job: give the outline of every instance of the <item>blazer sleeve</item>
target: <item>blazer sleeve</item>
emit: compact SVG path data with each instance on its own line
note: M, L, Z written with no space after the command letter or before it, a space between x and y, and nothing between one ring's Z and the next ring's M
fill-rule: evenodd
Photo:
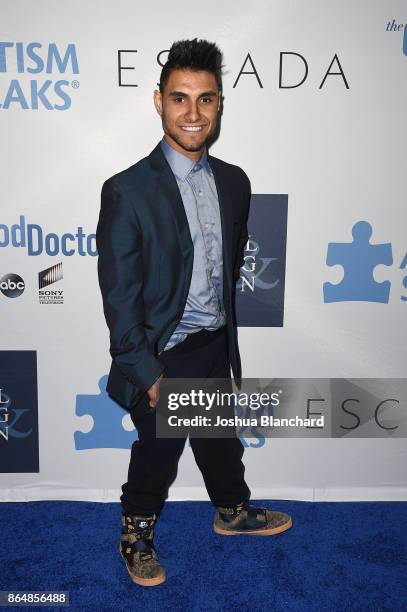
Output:
M142 236L134 208L128 197L114 176L103 184L101 198L101 206L96 233L96 241L98 252L98 274L100 289L102 294L104 314L110 333L110 355L126 379L144 391L150 388L164 370L164 366L155 356L144 331L143 276L141 245Z
M248 235L247 222L248 218L251 194L251 186L250 181L245 173L242 171L244 178L245 189L244 190L245 195L244 198L244 209L242 222L238 241L237 254L234 266L234 274L233 272L234 283L238 282L240 275L240 269L244 264L244 248L246 244L248 239Z

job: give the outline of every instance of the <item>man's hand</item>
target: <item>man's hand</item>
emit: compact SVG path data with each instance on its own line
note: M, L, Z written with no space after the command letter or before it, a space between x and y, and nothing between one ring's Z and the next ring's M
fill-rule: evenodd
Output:
M163 377L163 372L159 377L154 383L147 391L149 399L149 404L151 408L155 408L158 402L159 398L159 386L160 382Z

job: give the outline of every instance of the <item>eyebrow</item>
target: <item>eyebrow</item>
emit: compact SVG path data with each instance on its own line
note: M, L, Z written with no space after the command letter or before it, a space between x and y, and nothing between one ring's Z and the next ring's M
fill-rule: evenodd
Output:
M171 91L168 96L175 97L188 97L190 96L186 93L181 91L174 90L176 91ZM217 92L210 90L200 93L198 97L215 97L217 94Z

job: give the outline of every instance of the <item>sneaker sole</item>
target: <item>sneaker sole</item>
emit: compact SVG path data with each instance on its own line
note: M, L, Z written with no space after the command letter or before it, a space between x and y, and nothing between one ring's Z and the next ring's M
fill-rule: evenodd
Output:
M221 535L231 536L234 535L250 535L267 536L276 535L285 531L292 527L292 521L291 519L284 524L277 527L264 529L245 531L240 531L226 530L221 528L214 524L213 527L214 532Z
M133 582L139 585L144 586L156 586L166 581L166 576L165 572L154 578L149 579L147 578L142 578L132 573L129 567L125 558L122 553L119 547L119 553L122 558L124 562L129 575Z

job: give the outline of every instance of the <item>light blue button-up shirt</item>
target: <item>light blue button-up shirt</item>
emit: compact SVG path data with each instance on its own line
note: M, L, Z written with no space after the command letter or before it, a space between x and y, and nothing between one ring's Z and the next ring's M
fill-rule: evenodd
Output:
M197 332L203 329L215 330L226 324L226 318L223 302L223 267L221 221L217 191L212 171L209 164L206 147L205 147L200 160L196 162L172 148L163 137L160 144L163 152L175 176L182 198L194 247L194 256L191 283L183 315L177 327L164 348L168 350L186 338L188 334Z

